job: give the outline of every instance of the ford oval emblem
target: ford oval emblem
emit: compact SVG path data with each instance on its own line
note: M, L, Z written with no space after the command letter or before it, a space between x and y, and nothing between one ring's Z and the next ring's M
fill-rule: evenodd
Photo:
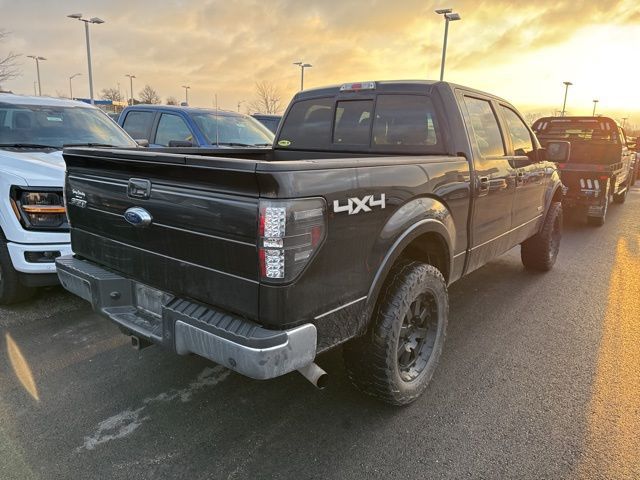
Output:
M125 211L124 215L124 219L129 223L137 227L144 227L150 225L152 222L152 218L149 212L142 208L138 207L131 207Z

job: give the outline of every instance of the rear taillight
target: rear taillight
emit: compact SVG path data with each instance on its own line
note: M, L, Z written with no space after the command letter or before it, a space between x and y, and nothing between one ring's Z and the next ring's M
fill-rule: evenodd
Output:
M259 264L260 276L262 280L277 283L286 283L295 279L309 263L321 245L326 235L326 202L321 198L311 198L295 200L261 200L259 208L258 242Z

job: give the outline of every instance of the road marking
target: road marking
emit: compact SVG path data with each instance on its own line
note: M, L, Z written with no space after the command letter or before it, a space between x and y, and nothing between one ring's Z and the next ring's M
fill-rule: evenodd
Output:
M147 407L152 404L179 400L184 403L190 401L194 393L206 387L214 386L227 378L231 371L219 365L211 368L206 368L198 375L197 379L182 389L176 389L143 399L140 407L123 411L100 422L93 436L86 436L82 446L76 448L76 453L85 450L93 450L99 445L114 440L126 437L140 427L150 416L144 414Z
M639 478L640 470L640 376L640 236L629 235L618 240L615 260L609 285L609 296L589 411L586 447L580 468L579 477L618 478Z

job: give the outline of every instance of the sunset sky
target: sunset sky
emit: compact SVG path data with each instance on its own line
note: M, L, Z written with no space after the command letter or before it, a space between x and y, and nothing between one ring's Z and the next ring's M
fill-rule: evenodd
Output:
M629 123L640 125L640 2L633 0L573 1L541 0L534 2L505 1L345 0L266 0L154 1L150 0L70 1L0 0L0 28L12 32L9 40L0 45L0 58L9 51L47 57L41 65L42 93L68 95L68 76L80 71L83 75L74 80L74 95L88 96L85 41L82 23L65 17L76 12L105 19L105 24L91 26L95 91L119 85L124 95L130 86L125 73L135 73L134 93L148 83L163 97L185 98L181 85L190 84L190 104L197 106L212 106L215 93L221 108L236 109L237 101L253 99L256 81L267 80L279 86L285 105L299 87L299 69L291 64L301 59L314 65L304 73L306 88L348 81L438 77L444 24L442 18L433 12L434 8L451 7L461 14L462 20L451 24L445 79L500 95L527 112L549 114L562 107L565 80L575 83L570 89L567 109L570 114L591 114L593 98L599 99L598 112L619 118L630 117ZM17 93L32 94L36 74L33 60L22 57L22 76L1 86Z

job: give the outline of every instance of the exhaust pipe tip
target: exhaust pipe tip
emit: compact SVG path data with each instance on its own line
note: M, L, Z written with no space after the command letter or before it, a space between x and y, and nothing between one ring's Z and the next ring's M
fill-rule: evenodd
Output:
M133 348L137 350L141 350L148 347L154 345L146 339L133 335L130 336L131 340L131 344Z
M297 370L302 375L311 383L320 390L327 388L329 377L327 373L315 363L312 363L308 365Z

